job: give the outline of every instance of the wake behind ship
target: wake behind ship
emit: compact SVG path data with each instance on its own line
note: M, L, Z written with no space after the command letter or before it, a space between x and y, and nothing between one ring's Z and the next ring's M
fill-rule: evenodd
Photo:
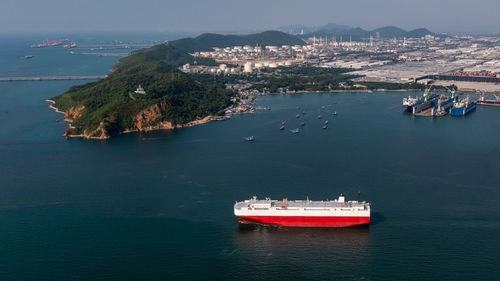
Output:
M341 194L336 200L323 201L299 200L290 201L285 198L281 201L268 198L259 200L255 196L251 199L235 203L234 208L234 213L240 223L257 224L296 227L341 227L370 224L370 203L354 201L345 201L345 197Z

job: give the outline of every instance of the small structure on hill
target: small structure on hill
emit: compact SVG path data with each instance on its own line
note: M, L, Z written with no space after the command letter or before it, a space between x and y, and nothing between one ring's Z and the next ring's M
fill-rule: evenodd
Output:
M134 92L138 94L142 94L145 95L146 93L144 89L143 89L141 85L139 85L139 86Z

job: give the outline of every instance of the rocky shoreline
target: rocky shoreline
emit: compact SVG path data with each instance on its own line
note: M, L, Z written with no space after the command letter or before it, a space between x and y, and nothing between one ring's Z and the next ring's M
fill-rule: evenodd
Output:
M171 122L165 121L152 125L152 121L156 120L161 113L160 109L161 105L155 105L140 113L136 118L137 129L128 129L118 133L120 134L138 132L147 132L159 130L171 130L190 127L207 123L213 121L220 121L229 119L231 116L218 116L208 115L203 118L180 125L173 125ZM84 107L74 110L71 112L63 112L54 106L55 101L48 99L45 101L50 103L49 108L53 109L57 113L63 114L65 116L64 120L68 127L63 136L69 139L72 138L81 138L99 140L105 140L113 137L106 130L104 121L100 123L98 128L92 132L83 134L73 134L72 131L74 128L72 125L73 119L78 116ZM100 131L100 136L95 136L95 133Z

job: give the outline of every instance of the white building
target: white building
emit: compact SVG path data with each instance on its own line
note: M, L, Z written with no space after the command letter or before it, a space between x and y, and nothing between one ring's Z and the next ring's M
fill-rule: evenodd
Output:
M252 70L252 63L250 62L246 62L244 65L244 72L252 72L253 68Z

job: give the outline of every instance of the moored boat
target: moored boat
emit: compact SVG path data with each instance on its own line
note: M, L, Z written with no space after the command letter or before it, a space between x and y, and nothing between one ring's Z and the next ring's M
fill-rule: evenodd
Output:
M460 99L454 102L453 107L450 114L456 116L464 116L475 109L478 102L471 100L469 96L465 97L467 98L461 99Z

